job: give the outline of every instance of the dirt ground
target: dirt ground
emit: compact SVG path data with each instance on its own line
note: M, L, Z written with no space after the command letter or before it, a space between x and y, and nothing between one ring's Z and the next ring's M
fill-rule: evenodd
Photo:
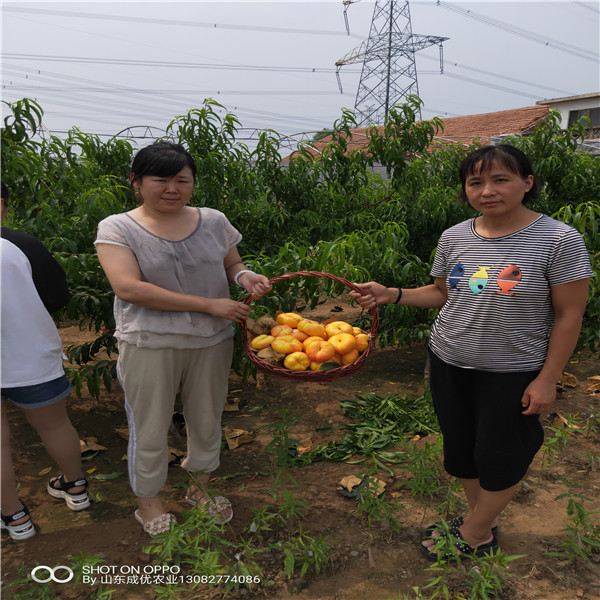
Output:
M70 416L82 439L92 437L107 448L85 463L95 500L90 510L73 514L63 502L50 498L44 490L49 477L59 474L19 410L10 409L15 466L20 485L20 494L30 508L39 534L27 541L14 542L3 532L2 557L3 586L15 580L21 567L26 575L37 564L54 566L64 564L66 555L101 554L103 566L150 565L151 558L141 550L149 541L133 517L136 501L129 488L125 458L127 442L115 430L126 427L122 393L117 384L111 393L103 392L100 399L70 397ZM356 514L356 501L342 497L335 488L342 476L360 473L361 465L320 461L292 471L298 485L294 490L307 504L302 524L305 531L326 536L332 558L321 574L288 580L284 573L283 560L272 556L262 564L264 581L252 589L227 593L199 586L190 598L256 598L314 600L396 600L416 586L424 586L433 574L425 570L430 565L417 549L423 528L438 519L432 501L415 499L399 483L405 475L397 465L393 476L382 471L379 475L387 484L387 492L397 497L405 508L396 515L402 526L397 532L377 522L369 529L365 517ZM310 437L314 446L341 439L348 419L338 402L370 391L384 397L395 393L415 397L422 395L426 352L424 345L401 349L374 350L362 371L350 377L328 383L298 383L274 378L245 381L232 375L229 400L240 400L240 410L225 412L222 425L255 433L254 441L224 451L212 487L230 498L236 512L225 533L230 541L243 536L252 514L250 509L264 507L274 501L266 492L272 487L273 457L263 450L272 439L270 426L281 417L277 410L286 408L299 419L289 432L298 440ZM567 499L555 500L566 489L561 477L583 484L577 491L592 499L587 509L599 509L600 475L597 469L600 450L599 433L576 433L552 463L544 468L538 455L515 499L501 517L499 540L504 553L526 555L510 564L511 577L500 597L506 600L600 600L600 557L574 563L545 553L558 547L567 520ZM556 408L562 414L587 416L598 413L598 394L587 393L588 377L600 374L597 357L576 354L566 369L578 379L576 385L560 392ZM180 516L188 476L179 466L171 466L165 496L169 510ZM121 583L109 585L114 600L146 600L157 596L149 586ZM52 584L52 598L87 599L95 596L91 585ZM91 338L90 333L73 326L60 329L65 347Z

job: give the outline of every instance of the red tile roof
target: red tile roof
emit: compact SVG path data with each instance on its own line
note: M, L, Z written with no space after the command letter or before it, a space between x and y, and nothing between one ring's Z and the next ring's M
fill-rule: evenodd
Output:
M547 105L527 107L496 112L442 119L444 129L433 139L441 141L471 145L476 139L484 144L488 144L492 136L512 134L526 134L530 132L549 115L549 109ZM348 143L348 150L357 150L365 147L368 143L368 128L359 128L351 130L352 138ZM331 140L331 135L315 143L316 151L309 149L312 154L320 154L322 150ZM380 126L380 131L384 128Z

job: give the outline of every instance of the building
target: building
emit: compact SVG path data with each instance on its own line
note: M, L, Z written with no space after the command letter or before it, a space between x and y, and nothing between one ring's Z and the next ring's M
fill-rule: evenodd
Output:
M584 115L590 119L590 123L585 123L586 132L584 149L589 149L588 146L593 146L598 151L600 151L600 92L596 93L586 94L539 101L536 104L540 106L547 106L551 109L556 110L561 114L561 127L565 129L578 122Z
M481 114L456 117L441 119L443 124L443 130L439 135L434 137L434 142L469 145L475 142L483 144L498 143L504 136L515 135L526 135L531 132L548 117L550 107L546 105L540 105ZM351 129L352 136L347 145L348 151L364 149L368 144L370 127ZM331 140L331 135L311 144L315 148L308 148L309 152L316 156L320 154L322 150ZM289 157L282 159L287 162ZM380 131L384 128L380 126Z

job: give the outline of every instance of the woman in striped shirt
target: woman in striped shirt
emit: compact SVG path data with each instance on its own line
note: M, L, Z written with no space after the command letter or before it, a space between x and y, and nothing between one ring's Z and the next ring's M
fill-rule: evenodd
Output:
M539 415L549 410L556 398L556 383L577 342L587 298L589 279L593 274L583 240L575 229L526 207L526 203L537 196L538 186L530 161L524 153L511 145L482 147L466 157L460 167L461 191L458 198L469 203L480 215L449 228L441 236L431 272L434 284L412 289L384 286L375 282L357 285L366 295L351 292L364 309L387 303L440 309L431 331L429 346L431 395L444 439L444 466L448 473L460 479L469 505L468 514L449 521L448 527L430 526L420 549L429 560L438 560L434 538L449 529L459 553L481 555L498 550L497 518L510 501L544 439Z

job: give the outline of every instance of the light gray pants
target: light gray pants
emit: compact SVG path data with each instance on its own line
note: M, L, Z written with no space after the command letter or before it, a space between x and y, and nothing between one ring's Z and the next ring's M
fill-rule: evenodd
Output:
M149 498L157 496L167 479L168 461L168 433L173 413L176 394L180 390L187 430L187 456L181 466L192 472L211 472L218 468L222 435L221 418L227 394L228 379L233 351L233 337L214 346L196 349L163 349L141 348L123 342L119 342L118 376L125 393L125 408L129 425L128 463L130 482L133 491L138 497Z

